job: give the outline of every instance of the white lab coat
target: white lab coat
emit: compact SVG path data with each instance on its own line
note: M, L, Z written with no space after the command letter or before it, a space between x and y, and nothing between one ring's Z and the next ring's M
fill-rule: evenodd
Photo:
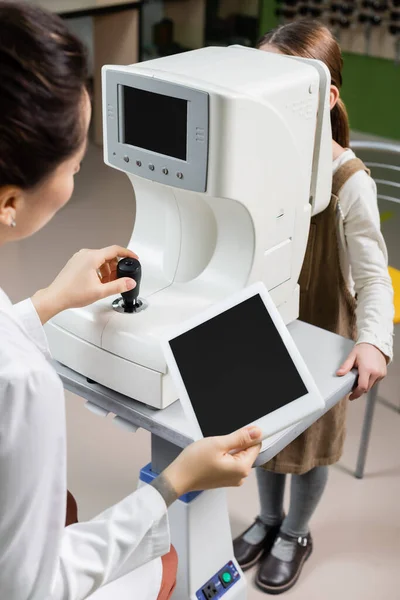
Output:
M100 587L134 570L130 592L130 599L155 600L159 592L162 575L161 556L169 551L170 541L166 504L158 491L149 486L140 489L92 520L65 528L66 498L66 463L64 397L62 384L50 363L46 338L38 316L30 300L13 306L0 288L0 597L9 600L81 600L88 597Z

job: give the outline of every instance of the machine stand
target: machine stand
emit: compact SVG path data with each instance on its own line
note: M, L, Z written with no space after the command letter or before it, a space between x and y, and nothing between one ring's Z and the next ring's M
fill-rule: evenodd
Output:
M178 553L179 563L176 589L173 596L173 600L241 600L246 600L246 580L238 564L234 558L231 532L225 491L220 489L203 492L193 492L182 497L169 508L169 517L172 543ZM177 447L153 435L152 440L152 462L141 470L139 486L148 484L180 453Z

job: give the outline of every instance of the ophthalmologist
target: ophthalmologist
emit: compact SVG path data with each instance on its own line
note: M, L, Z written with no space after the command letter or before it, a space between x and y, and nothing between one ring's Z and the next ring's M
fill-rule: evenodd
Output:
M260 430L248 428L226 437L205 439L190 446L152 484L136 491L92 520L65 527L67 502L64 397L62 384L49 362L49 353L42 325L60 311L89 304L101 298L126 291L134 284L130 279L116 280L117 257L135 256L128 250L116 246L100 250L83 250L74 256L53 283L30 299L14 306L0 287L0 597L5 600L82 600L103 586L133 572L141 573L131 594L132 600L167 600L173 591L176 564L170 546L167 507L187 491L239 485L248 474L259 451ZM74 179L85 151L91 104L86 89L87 70L85 49L59 18L43 11L34 5L0 1L0 246L30 236L44 226L71 197Z

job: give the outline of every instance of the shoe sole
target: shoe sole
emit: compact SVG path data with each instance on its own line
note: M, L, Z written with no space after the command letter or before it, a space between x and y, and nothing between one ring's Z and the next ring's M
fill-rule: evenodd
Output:
M256 586L262 591L271 595L278 595L286 592L293 588L298 581L302 572L304 566L306 562L310 557L313 551L312 547L304 556L297 572L294 578L289 582L283 586L268 586L260 582L259 582L256 577L255 582Z

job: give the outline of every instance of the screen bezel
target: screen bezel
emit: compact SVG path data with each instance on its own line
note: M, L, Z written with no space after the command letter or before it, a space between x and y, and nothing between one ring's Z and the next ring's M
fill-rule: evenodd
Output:
M103 105L106 162L111 165L127 173L140 176L157 182L192 191L205 192L207 187L208 152L209 140L209 96L207 92L165 81L156 77L140 75L129 70L135 66L124 68L104 68L103 79L105 91ZM120 118L122 87L130 87L157 94L177 98L187 101L187 150L186 161L131 145L122 143ZM149 165L154 167L151 171Z
M226 311L240 303L256 295L260 296L308 392L303 396L251 423L243 421L243 427L250 425L257 425L262 429L264 439L276 434L312 415L318 413L322 414L325 408L325 403L312 376L307 367L266 288L263 283L258 282L242 290L191 319L165 332L162 337L161 344L170 374L176 387L181 404L188 421L192 426L194 440L202 439L203 435L173 352L171 348L170 342L177 337Z

